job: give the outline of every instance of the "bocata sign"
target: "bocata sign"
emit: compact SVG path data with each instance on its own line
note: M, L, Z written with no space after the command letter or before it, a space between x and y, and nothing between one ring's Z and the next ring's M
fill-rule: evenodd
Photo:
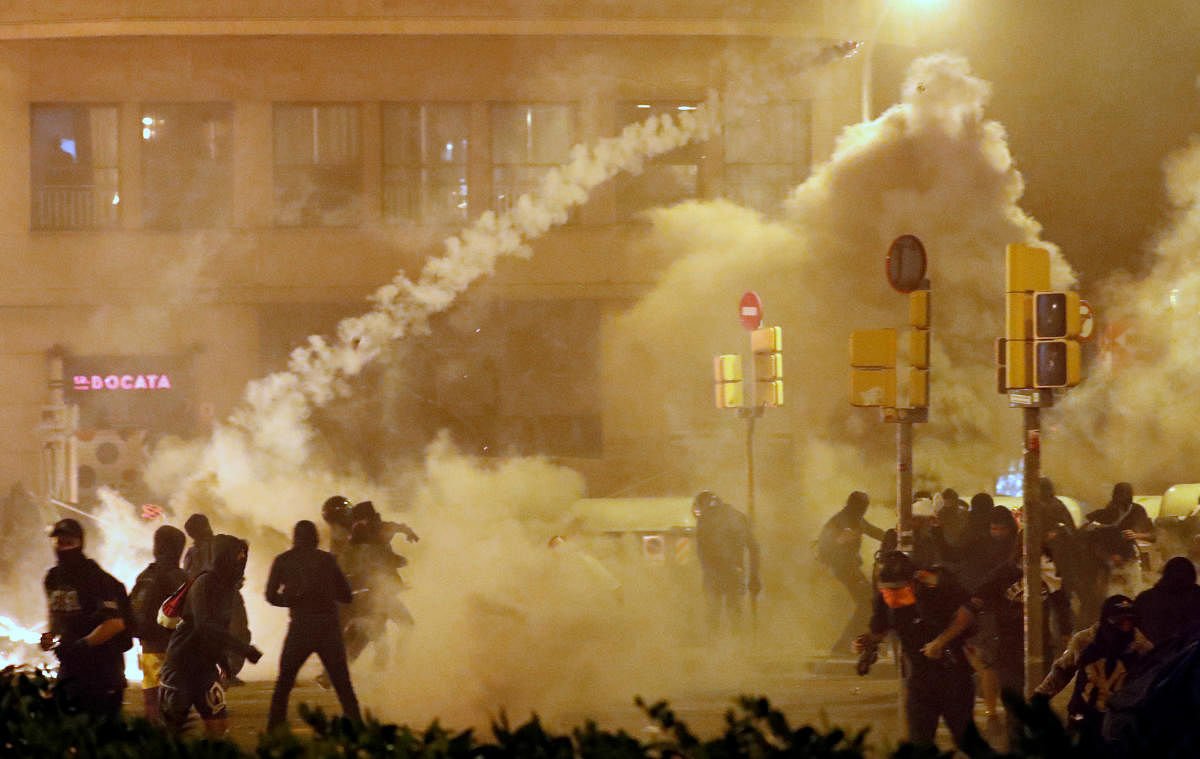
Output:
M78 391L109 390L160 390L173 388L169 374L112 374L104 375L95 374L91 375L73 375L73 390Z

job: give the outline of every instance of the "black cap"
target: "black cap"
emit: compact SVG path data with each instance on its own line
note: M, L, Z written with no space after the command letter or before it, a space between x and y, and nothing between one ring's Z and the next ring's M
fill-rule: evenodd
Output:
M902 587L912 580L917 568L910 557L901 551L893 550L882 554L879 561L879 586L885 588L893 588Z
M84 532L82 526L77 520L70 518L64 518L55 523L50 532L50 537L61 536L65 536L74 537L82 540L84 536Z
M1136 619L1139 616L1135 610L1134 602L1126 596L1122 595L1113 595L1104 600L1102 607L1101 616L1101 622L1113 622L1122 618L1132 618Z

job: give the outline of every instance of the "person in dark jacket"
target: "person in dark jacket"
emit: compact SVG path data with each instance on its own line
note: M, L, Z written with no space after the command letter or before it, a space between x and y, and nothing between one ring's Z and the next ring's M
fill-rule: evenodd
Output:
M748 591L752 598L757 596L761 589L759 573L759 547L746 516L710 491L702 491L693 500L693 513L696 519L695 537L707 607L707 618L710 632L716 634L719 630L723 611L731 631L737 631L740 627L743 597Z
M126 619L128 599L123 584L83 553L84 530L78 521L68 518L56 522L49 535L58 561L45 575L44 588L48 604L49 630L41 635L40 645L43 650L53 650L60 663L55 689L65 696L67 708L115 718L120 712L125 685L123 654L131 645Z
M268 731L286 722L288 700L300 669L311 654L318 655L335 690L345 716L356 721L361 721L358 702L351 683L338 613L338 604L348 604L352 601L351 589L333 554L319 550L317 528L313 522L301 519L294 527L293 548L277 556L272 563L266 588L266 599L271 605L288 607L290 620L280 659L280 668L271 702L268 723Z
M172 631L158 624L157 616L160 605L188 579L180 564L186 540L184 532L170 525L164 525L155 530L153 542L154 560L138 576L129 597L136 626L136 636L140 639L141 649L139 664L143 673L142 690L146 718L154 722L161 721L158 696L159 676Z
M230 650L255 664L263 655L257 648L230 633L230 625L237 602L237 589L242 580L248 551L247 542L230 535L218 534L212 538L212 552L208 565L191 586L184 602L181 622L170 638L160 676L160 708L164 724L173 731L183 732L190 709L195 707L204 722L209 737L222 736L228 728L225 694L219 680Z
M1150 542L1156 538L1153 524L1143 506L1134 501L1132 486L1127 482L1119 482L1114 485L1111 498L1104 508L1088 513L1082 534L1086 581L1080 594L1081 616L1086 618L1096 616L1101 600L1110 593L1110 589L1123 583L1128 587L1137 585L1136 578L1131 578L1130 573L1139 574L1140 549L1137 541Z
M326 499L322 506L322 517L329 527L330 535L330 551L336 559L341 557L349 540L353 521L351 516L352 504L348 499L340 495L333 495Z
M855 636L867 625L871 615L873 587L862 571L861 547L863 534L880 541L884 538L884 531L865 520L865 514L869 504L868 494L855 490L848 496L844 506L827 521L819 533L816 545L818 560L830 568L836 580L844 586L854 605L854 610L832 647L832 654L848 654Z
M974 688L970 667L963 652L965 634L974 620L967 594L948 573L919 570L907 555L895 550L880 558L879 590L874 592L869 631L855 638L854 649L860 653L876 648L890 631L899 638L904 660L904 693L908 740L914 743L928 745L933 743L939 718L944 719L957 745L961 747L973 722Z
M189 517L185 522L185 531L194 542L184 555L183 567L189 579L193 579L206 569L212 557L214 533L208 517L200 512ZM248 626L249 621L241 588L244 584L244 577L239 580L236 601L229 631L247 644L252 636ZM243 684L238 675L244 664L244 658L231 649L226 660L222 666L224 687L238 686Z
M1159 581L1136 597L1134 604L1140 622L1139 628L1154 645L1160 646L1171 638L1200 626L1200 586L1196 583L1197 575L1195 566L1188 557L1179 556L1169 559L1164 566Z
M1068 725L1081 737L1081 756L1103 756L1107 749L1102 733L1103 723L1109 699L1121 690L1131 670L1135 669L1154 646L1139 630L1137 614L1132 600L1122 595L1113 595L1103 601L1099 622L1073 635L1066 651L1054 664L1049 674L1035 690L1036 695L1053 697L1075 679L1075 687L1068 705Z

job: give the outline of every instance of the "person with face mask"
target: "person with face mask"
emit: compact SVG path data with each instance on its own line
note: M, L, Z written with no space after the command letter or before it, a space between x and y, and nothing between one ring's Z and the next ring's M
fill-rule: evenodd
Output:
M160 708L164 724L172 731L183 732L190 709L194 706L204 722L209 737L220 737L228 728L225 694L219 681L230 651L256 664L261 657L261 651L229 632L238 598L237 590L243 578L248 550L246 542L231 535L219 534L212 537L212 550L207 567L194 581L187 593L179 625L170 638L160 676Z
M908 740L917 744L932 745L940 717L944 720L957 745L962 746L969 727L973 725L974 687L971 668L963 652L964 638L973 621L967 593L945 572L919 570L904 552L894 551L880 557L879 588L875 593L869 631L855 639L854 649L860 653L878 645L890 631L899 637L904 660L905 706Z
M1068 724L1080 736L1084 755L1101 755L1106 748L1101 731L1109 700L1123 685L1129 673L1153 649L1153 644L1140 632L1134 602L1125 595L1113 595L1104 600L1098 622L1074 635L1063 655L1056 660L1050 672L1034 692L1038 696L1053 697L1075 679L1075 687L1068 705Z
M288 607L290 620L280 659L279 673L271 701L268 723L268 731L286 722L288 700L299 670L311 654L317 653L338 696L344 715L355 721L361 721L358 702L351 683L338 613L338 604L350 604L352 597L350 585L332 553L319 550L317 528L313 522L301 519L294 527L293 548L277 556L271 566L266 589L266 599L271 605Z
M125 685L123 653L131 647L132 641L127 625L128 601L124 585L83 553L84 531L78 520L67 518L58 521L49 532L57 562L45 575L44 588L48 604L49 630L41 635L41 649L54 652L60 663L56 687L65 697L68 709L113 717L120 713Z
M160 722L158 695L159 676L167 647L172 631L160 625L157 619L159 609L164 600L185 582L187 575L179 564L187 537L182 531L170 525L162 525L155 531L153 541L154 560L138 576L129 596L136 626L136 634L142 644L138 662L143 672L142 691L146 718L154 722Z

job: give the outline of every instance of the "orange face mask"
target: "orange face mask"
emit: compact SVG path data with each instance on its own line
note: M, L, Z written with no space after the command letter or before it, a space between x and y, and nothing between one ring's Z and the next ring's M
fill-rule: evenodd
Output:
M899 588L882 588L881 591L882 598L889 608L896 609L915 604L916 600L914 592L911 586L906 586Z

